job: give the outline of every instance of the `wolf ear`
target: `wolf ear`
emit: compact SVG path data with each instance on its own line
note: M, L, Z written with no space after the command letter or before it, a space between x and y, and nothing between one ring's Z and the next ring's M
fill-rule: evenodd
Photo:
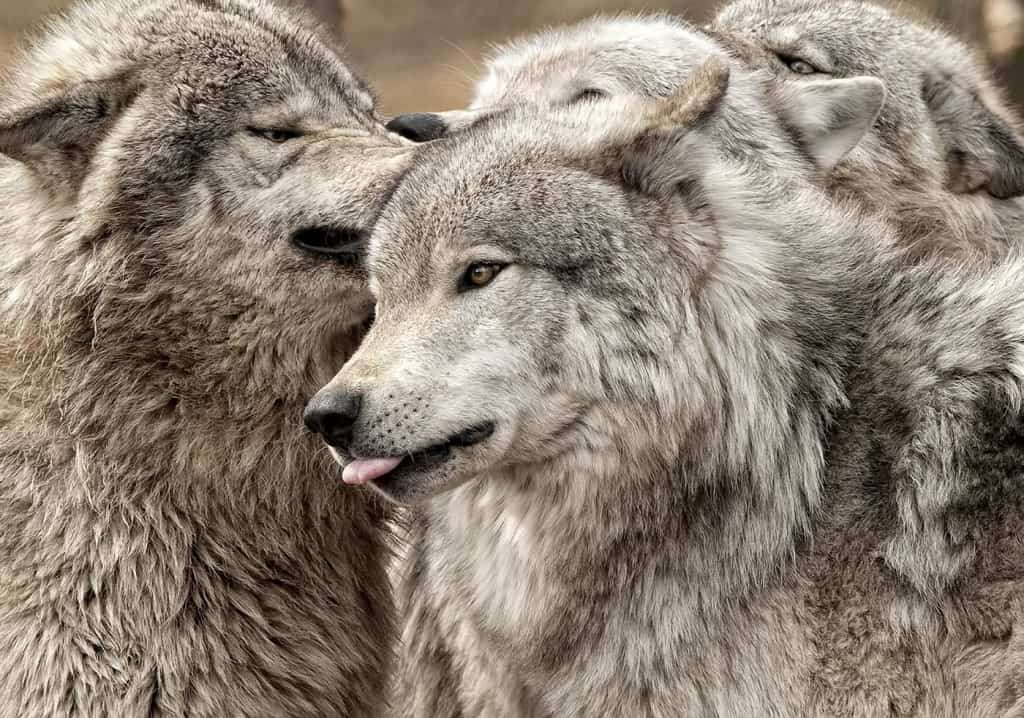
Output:
M647 103L640 114L639 121L625 137L620 137L618 142L628 161L620 169L621 176L636 187L654 194L673 193L685 173L684 164L664 159L674 156L681 140L715 114L727 94L730 83L730 69L721 58L711 57L691 73L683 84L668 98Z
M937 128L946 153L948 189L956 193L969 193L983 190L997 198L1004 199L1024 195L1024 140L1008 119L1009 112L1002 108L1000 101L994 92L989 92L990 97L963 87L951 75L937 72L925 78L922 94Z
M886 90L883 82L873 77L858 77L846 79L783 82L779 88L781 113L800 137L805 149L823 171L830 172L858 145L874 124L885 102Z
M687 131L700 124L717 110L727 93L730 82L730 71L728 66L719 58L713 56L706 60L689 75L681 86L668 98L655 106L652 112L655 122L650 131L657 132L672 131L681 128Z
M0 116L0 153L29 165L51 179L73 184L80 183L94 151L124 109L138 94L140 86L127 75L110 79L83 82Z

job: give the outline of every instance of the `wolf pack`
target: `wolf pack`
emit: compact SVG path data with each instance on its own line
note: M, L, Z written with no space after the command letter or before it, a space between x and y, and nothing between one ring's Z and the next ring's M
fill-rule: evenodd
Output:
M600 17L506 43L491 55L468 108L384 118L332 32L267 0L83 0L41 30L6 75L0 98L0 709L2 718L126 717L677 718L1024 718L1024 134L980 54L921 16L860 0L735 0L702 28L665 13Z

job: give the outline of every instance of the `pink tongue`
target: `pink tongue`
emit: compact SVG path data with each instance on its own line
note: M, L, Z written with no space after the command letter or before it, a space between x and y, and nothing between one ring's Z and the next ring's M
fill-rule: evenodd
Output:
M346 483L352 485L363 485L385 476L399 466L403 459L399 458L379 458L357 459L348 464L343 471L342 479Z

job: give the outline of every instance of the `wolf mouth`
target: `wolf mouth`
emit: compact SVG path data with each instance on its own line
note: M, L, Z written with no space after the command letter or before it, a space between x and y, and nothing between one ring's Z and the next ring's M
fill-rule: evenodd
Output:
M448 460L453 449L470 447L481 443L494 434L496 426L492 421L469 428L451 436L446 441L412 452L400 457L364 458L356 459L345 468L343 480L351 484L363 484L384 480L389 481L395 479L399 469L419 471L439 465Z
M339 227L322 225L303 228L295 232L292 236L292 243L306 252L325 256L347 265L357 264L361 259L366 247L368 234L366 231L349 227Z

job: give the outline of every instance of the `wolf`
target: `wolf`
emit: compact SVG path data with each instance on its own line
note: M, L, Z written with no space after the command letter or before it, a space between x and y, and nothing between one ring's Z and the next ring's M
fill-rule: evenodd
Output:
M377 319L356 354L308 406L306 416L345 466L343 478L413 507L403 609L398 716L455 716L1010 716L1024 707L1020 465L1024 387L1024 257L1012 251L995 264L926 257L909 264L901 238L876 216L824 192L817 175L869 133L883 100L874 79L833 81L831 95L812 84L793 83L790 101L819 122L793 126L770 109L774 81L717 48L704 56L690 52L688 79L667 99L613 98L537 112L524 106L491 116L453 137L426 144L376 224L367 257ZM897 507L916 494L916 517L957 555L959 573L918 586L934 566L887 549L903 530ZM950 484L960 471L980 480L948 516L938 516L913 481L917 467L946 458Z
M94 0L74 7L39 36L7 78L0 117L0 560L0 714L7 716L371 716L381 712L394 632L381 501L342 490L330 459L301 425L302 407L353 350L374 310L361 261L368 232L409 159L409 143L385 130L368 86L350 70L325 30L264 0Z
M411 139L423 142L465 128L482 117L520 104L542 109L626 94L665 97L684 80L687 52L706 50L712 39L752 65L780 78L779 90L768 101L786 105L788 80L826 81L836 77L876 76L890 88L889 98L871 135L831 174L822 178L837 195L853 197L888 215L921 253L957 254L969 249L1000 255L1024 230L1024 203L1016 198L1024 193L1024 144L1015 119L983 66L961 42L920 22L859 1L753 0L727 6L705 34L669 15L597 18L569 27L547 31L501 46L490 59L468 110L436 114L412 113L394 118L388 126Z
M875 3L850 0L737 0L723 8L707 30L750 61L791 79L871 75L884 80L890 96L876 129L881 149L876 148L859 163L851 162L841 167L832 181L838 191L852 191L878 209L895 204L895 218L908 209L927 235L929 221L956 226L960 239L970 239L962 229L972 230L971 213L994 211L997 222L986 222L1002 240L1015 241L1024 227L1024 206L1018 201L1005 201L1024 195L1024 150L1019 119L1010 108L980 53L924 18L912 17ZM933 190L938 181L957 196L947 212L939 203L948 204L951 198ZM923 188L925 193L900 191L893 196L891 187ZM929 192L936 198L931 204L925 198ZM891 178L878 183L878 176Z

